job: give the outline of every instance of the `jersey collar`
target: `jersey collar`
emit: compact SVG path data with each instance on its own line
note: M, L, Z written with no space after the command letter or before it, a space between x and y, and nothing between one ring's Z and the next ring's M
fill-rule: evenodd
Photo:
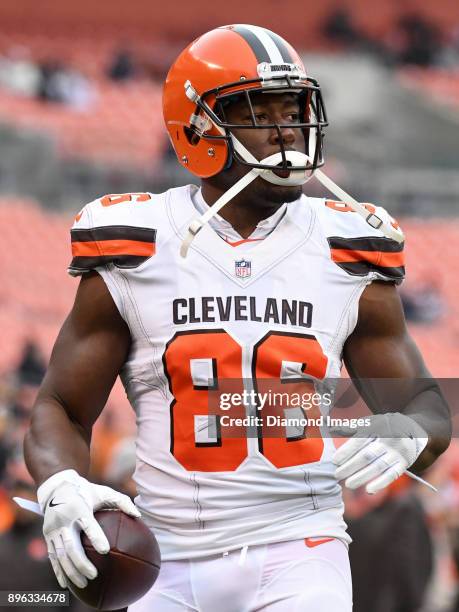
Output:
M251 240L261 240L267 237L277 226L287 211L287 204L285 203L274 213L269 217L260 221L252 233L247 238ZM236 231L230 223L218 214L210 220L209 224L216 233L222 238L228 242L236 242L243 239L241 235ZM205 201L202 194L202 189L198 189L190 192L191 199L196 209L200 214L204 214L210 207Z
M240 253L219 236L217 232L207 223L196 236L191 245L187 258L181 262L183 266L194 266L193 258L198 254L206 259L218 268L235 283L242 287L246 287L253 283L291 254L309 239L315 222L315 216L310 206L304 204L303 196L300 200L289 204L273 229L267 235L265 239L255 243L254 247L247 253ZM194 195L198 189L194 184L182 188L170 190L167 204L169 217L179 240L182 241L192 220L196 216L197 210L193 201ZM250 261L251 272L250 276L238 277L235 273L236 262L241 259L242 254L244 259ZM292 207L299 206L304 207L304 211L301 216L301 224L299 224L292 213Z

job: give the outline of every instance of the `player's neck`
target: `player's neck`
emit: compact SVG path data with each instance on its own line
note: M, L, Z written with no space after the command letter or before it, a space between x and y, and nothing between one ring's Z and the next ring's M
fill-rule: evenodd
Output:
M242 238L247 238L253 233L259 222L273 215L279 209L282 204L273 203L272 206L266 206L266 201L263 202L263 207L257 206L257 202L252 197L249 202L242 192L232 200L219 212L220 216L226 220ZM224 192L210 184L202 182L202 195L204 200L208 206L212 206L221 196Z

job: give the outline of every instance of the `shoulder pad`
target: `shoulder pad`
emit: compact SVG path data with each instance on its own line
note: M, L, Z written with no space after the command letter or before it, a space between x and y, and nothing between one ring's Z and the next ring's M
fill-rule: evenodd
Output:
M344 203L327 200L322 200L322 211L321 218L330 250L332 260L341 268L349 274L362 277L371 274L378 279L401 283L405 276L404 242L400 243L383 235L381 231L369 224L349 206ZM371 204L364 204L370 215L374 214L399 228L397 221L391 217L384 208L375 206Z
M151 228L148 211L154 196L147 193L133 193L131 194L109 194L86 205L78 214L71 230L72 260L68 270L69 274L77 276L106 264L112 263L121 268L135 268L155 254L157 229Z

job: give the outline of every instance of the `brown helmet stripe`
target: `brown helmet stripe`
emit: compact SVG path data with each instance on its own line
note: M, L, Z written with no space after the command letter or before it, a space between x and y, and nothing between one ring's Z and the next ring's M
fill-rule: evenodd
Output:
M271 58L266 48L260 40L253 31L246 26L242 25L235 25L233 30L243 38L248 43L256 57L258 63L266 62L271 63Z

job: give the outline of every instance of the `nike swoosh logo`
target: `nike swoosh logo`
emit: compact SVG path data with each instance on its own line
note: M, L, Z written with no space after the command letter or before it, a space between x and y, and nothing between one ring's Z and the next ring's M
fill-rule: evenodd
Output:
M55 498L51 499L49 503L49 507L53 507L61 505L65 504L63 503L65 502L57 503L53 503L54 499Z
M317 546L334 540L336 538L328 538L317 539L309 538L305 538L305 543L307 547L312 548Z

